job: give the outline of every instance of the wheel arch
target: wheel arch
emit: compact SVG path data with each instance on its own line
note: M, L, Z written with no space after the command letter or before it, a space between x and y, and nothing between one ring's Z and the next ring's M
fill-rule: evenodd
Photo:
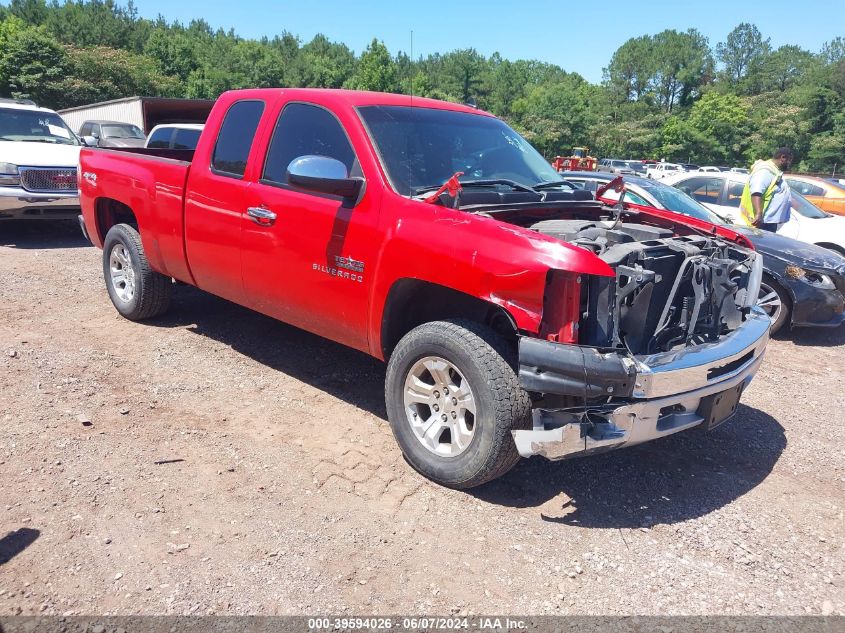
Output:
M475 296L441 285L420 279L404 278L394 282L388 293L382 313L380 328L380 350L384 359L388 360L394 348L401 338L414 328L426 322L460 318L471 320L486 325L501 335L508 341L516 344L518 332L517 322L513 316L503 307Z
M136 214L130 206L116 199L105 197L96 198L95 205L95 225L94 229L100 242L103 243L108 232L114 225L123 223L128 224L140 232Z
M845 248L839 245L833 243L823 242L817 242L816 246L830 250L831 250L845 257Z

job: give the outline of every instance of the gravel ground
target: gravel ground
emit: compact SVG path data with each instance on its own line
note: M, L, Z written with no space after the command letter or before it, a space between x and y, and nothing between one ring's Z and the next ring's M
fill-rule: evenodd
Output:
M179 286L169 316L143 325L121 319L110 304L102 280L100 252L86 245L72 224L4 225L0 225L0 414L5 430L0 439L0 614L395 614L399 613L644 614L845 614L843 412L845 330L799 331L771 343L769 355L735 419L709 434L694 431L605 456L554 463L525 460L506 477L471 492L450 491L427 482L405 465L384 418L382 363L191 288Z

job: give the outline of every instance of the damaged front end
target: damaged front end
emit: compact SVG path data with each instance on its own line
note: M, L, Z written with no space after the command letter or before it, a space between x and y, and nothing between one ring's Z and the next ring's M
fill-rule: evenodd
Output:
M635 444L697 426L713 427L729 418L736 410L740 396L762 361L770 325L768 317L754 306L762 276L762 262L758 254L714 236L700 234L677 236L668 230L648 225L616 222L612 227L580 220L553 220L538 223L531 228L592 250L615 270L614 277L585 276L582 280L577 344L565 345L553 341L527 337L520 340L519 376L522 386L534 396L533 429L514 431L517 448L524 457L537 454L556 459Z

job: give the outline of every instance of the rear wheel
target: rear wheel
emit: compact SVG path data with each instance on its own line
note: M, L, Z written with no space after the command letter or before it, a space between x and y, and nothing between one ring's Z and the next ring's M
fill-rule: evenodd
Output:
M772 321L771 334L773 335L782 329L789 319L791 306L787 292L776 282L765 275L761 283L757 305L765 311Z
M141 320L154 317L164 313L169 307L172 289L171 278L151 270L144 252L139 233L134 227L126 224L117 224L109 230L104 241L103 258L103 269L106 286L113 304L120 314L130 320Z
M501 337L488 328L472 322L455 320L432 322L421 325L402 338L391 356L386 375L386 406L392 430L408 462L423 475L442 485L457 488L468 488L482 484L507 472L519 459L511 433L512 429L525 428L529 422L530 401L506 358L513 355Z

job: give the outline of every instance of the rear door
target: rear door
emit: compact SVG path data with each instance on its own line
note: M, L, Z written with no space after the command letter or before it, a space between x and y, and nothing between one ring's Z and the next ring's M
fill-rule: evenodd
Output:
M365 176L344 126L332 112L316 104L283 100L279 105L264 162L257 180L248 190L242 216L242 264L244 288L252 307L279 319L359 349L367 349L367 311L376 247L377 198L366 190L357 205L331 195L315 193L296 188L288 183L287 167L296 158L307 155L327 156L345 164L349 176ZM249 217L250 210L271 216L269 220Z
M185 200L185 224L186 248L191 271L197 286L212 293L240 303L245 303L241 272L241 235L248 183L245 175L259 125L266 106L265 101L257 98L243 98L232 103L226 111L214 143L196 154L190 170Z

